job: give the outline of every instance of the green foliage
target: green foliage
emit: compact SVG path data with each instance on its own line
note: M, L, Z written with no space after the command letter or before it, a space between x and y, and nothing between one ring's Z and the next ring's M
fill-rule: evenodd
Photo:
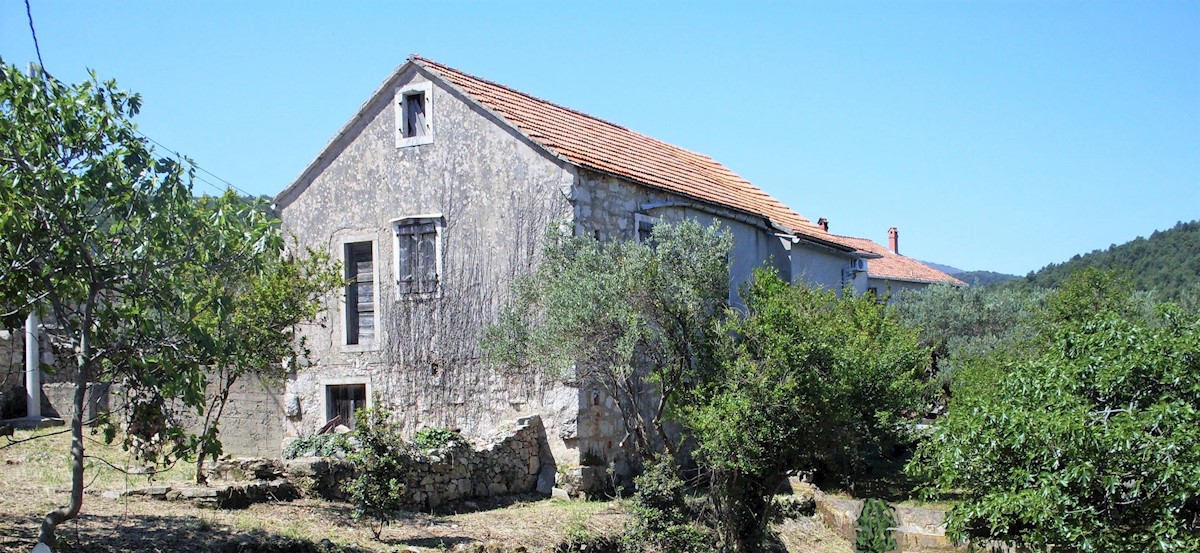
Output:
M428 427L420 430L411 438L411 442L419 449L424 450L431 450L460 447L468 445L466 440L457 432L449 429L437 427Z
M967 271L952 273L953 276L973 287L987 287L995 284L999 284L1020 279L1021 277L1014 275L990 271L982 271Z
M623 538L626 551L697 552L713 550L714 537L709 529L693 522L685 501L685 485L679 474L679 467L665 454L647 465L644 472L635 479L635 492L632 497L631 520Z
M770 270L759 270L744 294L749 314L730 318L721 328L720 375L698 389L692 402L682 407L684 422L692 432L704 464L714 471L713 483L726 541L738 549L752 549L764 539L772 495L789 471L820 470L844 482L852 482L869 471L863 460L890 444L903 440L907 431L900 413L916 408L925 390L918 376L928 353L917 345L916 331L899 324L891 310L867 297L837 298L834 293L788 284Z
M1110 275L1089 271L1078 274L1047 302L1042 342L1029 344L1035 354L1030 360L984 360L964 374L969 380L910 465L911 472L931 482L931 490L960 492L965 498L948 515L948 533L958 538L997 539L1036 548L1087 552L1200 551L1200 319L1171 305L1158 306L1154 315L1138 316L1140 302L1129 293L1131 287Z
M728 257L733 243L730 234L717 226L704 228L690 219L677 224L657 224L648 243L596 241L586 237L571 237L555 230L548 235L537 272L517 280L498 323L487 327L480 345L491 363L509 370L542 367L555 376L566 376L604 389L618 401L633 439L630 444L642 455L650 455L662 447L675 448L662 427L667 406L708 368L714 320L724 314L729 292ZM639 399L658 391L663 399L645 418Z
M191 192L189 171L181 160L158 157L130 120L140 110L141 98L96 78L74 85L63 84L35 67L27 74L0 62L0 163L0 295L1 322L11 329L31 310L39 310L53 341L74 352L75 413L83 413L84 387L91 381L118 383L127 394L130 424L122 442L149 460L167 461L199 451L210 456L220 451L216 430L218 415L206 401L206 367L228 367L240 372L278 366L281 359L295 357L292 326L315 315L317 306L306 284L323 269L279 259L283 243L277 222L262 209L233 195L195 200ZM46 516L42 536L52 540L54 526L77 515L82 501L82 421L76 416L72 422L74 469L71 504ZM171 406L208 414L202 435L187 437L165 410ZM118 432L108 419L102 433L112 440Z
M299 324L315 320L323 309L323 298L327 293L343 284L340 270L326 252L309 249L301 259L282 255L284 242L277 220L261 200L248 200L229 191L220 198L201 198L200 214L208 231L194 244L197 264L189 265L177 289L182 310L190 322L184 329L189 343L196 348L195 361L209 368L208 375L215 384L204 408L203 425L189 448L198 451L197 480L203 482L203 463L206 457L221 454L218 424L232 388L241 377L252 374L268 381L280 382L293 366L309 357L306 342L297 331Z
M1185 290L1200 283L1200 257L1194 254L1200 250L1200 221L1179 222L1171 229L1153 232L1148 239L1140 237L1121 245L1112 245L1106 250L1096 250L1087 254L1074 256L1071 260L1058 264L1051 264L1025 277L1024 284L1035 287L1056 288L1066 281L1071 275L1085 267L1092 267L1107 271L1119 271L1128 275L1134 288L1143 291L1154 291L1162 298L1169 300L1179 300Z
M293 459L310 456L331 457L344 456L350 449L346 436L342 434L332 433L316 434L293 441L284 449L283 459Z
M1041 290L1004 287L955 287L937 283L922 290L902 292L894 304L899 318L907 324L921 329L921 344L932 349L931 377L939 386L944 397L932 399L936 402L944 402L956 381L956 373L977 360L995 355L1018 356L1026 354L1021 345L1031 341L1039 332L1038 318L1048 292Z
M865 500L862 511L857 521L855 544L855 553L886 553L893 550L897 547L897 543L893 536L893 529L896 525L895 517L891 508L884 500L870 498Z
M353 516L355 520L369 517L379 525L371 527L376 539L380 538L383 528L406 502L407 480L415 465L415 453L409 443L402 439L399 425L394 422L393 414L380 398L376 398L375 407L364 410L351 438L356 446L347 454L346 459L353 466L354 476L346 486L346 491L355 506Z

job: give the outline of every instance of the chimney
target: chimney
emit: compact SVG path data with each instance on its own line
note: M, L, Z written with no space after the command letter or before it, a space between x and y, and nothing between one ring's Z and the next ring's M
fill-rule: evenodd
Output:
M829 222L827 218L822 217L820 217L816 225L826 232L829 232Z
M898 250L898 231L896 227L892 227L888 229L889 243L889 247L892 253L899 255Z

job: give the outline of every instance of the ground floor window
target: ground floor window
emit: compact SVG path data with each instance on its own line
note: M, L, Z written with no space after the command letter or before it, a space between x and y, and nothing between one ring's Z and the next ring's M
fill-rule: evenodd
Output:
M336 418L338 423L354 429L357 412L367 407L367 393L366 384L343 384L339 385L326 385L326 422L332 422Z

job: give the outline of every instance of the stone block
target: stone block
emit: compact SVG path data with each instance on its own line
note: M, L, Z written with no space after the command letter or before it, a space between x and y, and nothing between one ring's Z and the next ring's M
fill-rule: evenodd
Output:
M536 490L539 494L550 495L554 488L556 476L556 471L554 465L546 464L541 467L536 483Z

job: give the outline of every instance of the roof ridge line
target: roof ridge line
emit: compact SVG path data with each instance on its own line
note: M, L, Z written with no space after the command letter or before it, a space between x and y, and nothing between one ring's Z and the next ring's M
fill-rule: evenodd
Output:
M422 56L413 53L408 59L417 63L421 66L429 69L426 64L435 66L432 70L445 69L459 74L534 100L587 118L603 124L636 134L647 139L706 159L724 167L724 165L705 153L673 144L611 121L534 95L495 81L475 75ZM750 182L729 169L724 169L745 182Z

